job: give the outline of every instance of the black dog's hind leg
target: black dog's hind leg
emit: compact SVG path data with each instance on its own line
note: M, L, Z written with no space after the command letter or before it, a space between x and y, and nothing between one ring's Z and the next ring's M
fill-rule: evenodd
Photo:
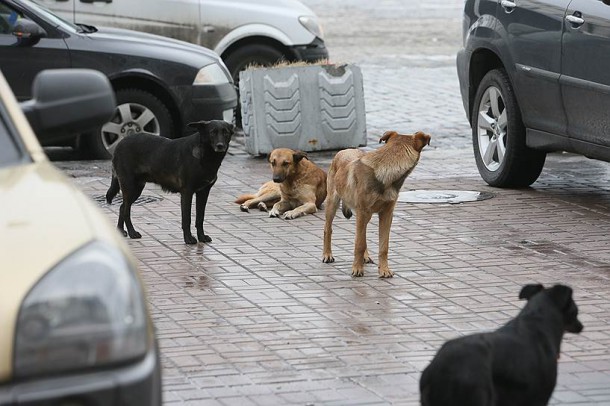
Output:
M185 244L196 244L197 240L192 234L190 228L191 222L191 218L192 198L193 194L188 191L181 193L181 205L182 227Z
M205 211L210 191L213 185L213 183L201 191L196 193L196 222L197 236L199 241L204 243L211 242L212 238L204 233L203 226L204 219L205 215Z
M124 217L125 207L125 203L123 200L123 202L120 206L119 210L119 214L117 226L118 230L122 233L124 237L127 237L127 233L124 229Z
M113 174L111 184L106 194L106 198L107 204L111 204L113 199L117 195L120 190L120 185L117 177Z
M127 186L122 184L123 196L123 201L121 213L124 221L127 227L127 233L131 239L137 239L141 238L141 234L134 229L131 219L131 206L137 199L140 196L145 185L145 182L135 183L135 182ZM123 229L122 224L121 217L119 217L119 227L121 230Z

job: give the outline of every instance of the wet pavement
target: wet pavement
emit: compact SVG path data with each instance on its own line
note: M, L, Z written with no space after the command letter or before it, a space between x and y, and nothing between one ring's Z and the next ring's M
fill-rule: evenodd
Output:
M424 149L420 163L404 185L403 191L481 192L494 194L490 199L460 203L398 203L391 232L389 259L395 278L378 279L376 265L368 265L362 278L350 277L355 221L336 216L333 240L335 264L321 263L324 212L290 221L269 218L261 212L242 213L233 201L237 195L255 190L271 176L266 160L246 154L239 136L233 142L207 206L205 227L214 242L186 247L181 236L179 196L167 194L149 184L131 216L143 239L128 241L139 262L162 351L165 404L180 405L350 405L379 404L418 405L418 376L445 339L496 328L517 314L523 303L517 299L523 283L571 284L585 330L579 335L566 334L562 347L558 381L551 405L610 405L610 254L608 236L610 229L610 164L568 154L550 154L540 179L530 189L508 190L489 188L478 176L470 145L470 131L461 104L454 65L454 52L459 46L461 1L382 0L378 2L305 0L325 22L328 43L334 59L358 63L363 69L370 149L384 130L411 132L421 130L432 134L431 146ZM103 198L110 181L110 163L99 161L56 161L84 191L96 201L114 224L119 204L105 205ZM374 258L378 250L378 222L375 216L368 229L368 245ZM333 152L310 153L311 160L327 169Z

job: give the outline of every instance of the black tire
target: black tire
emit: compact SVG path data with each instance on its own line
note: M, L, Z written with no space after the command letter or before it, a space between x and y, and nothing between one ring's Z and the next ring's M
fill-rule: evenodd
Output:
M527 187L536 181L542 170L546 156L545 152L532 149L526 146L526 131L521 116L520 110L513 89L506 71L502 69L495 69L487 73L482 80L477 90L473 104L471 120L474 155L479 172L484 181L494 187Z
M110 122L90 133L81 136L80 145L89 157L99 159L110 159L115 146L124 136L134 133L145 132L170 138L174 138L173 121L169 110L161 100L149 92L139 89L129 88L116 90L117 109ZM152 112L153 117L141 126L138 120L145 111ZM129 112L130 117L123 117L121 112ZM125 110L120 107L128 105L129 110ZM115 126L110 127L113 123Z
M233 79L235 85L239 90L239 73L251 65L270 66L287 58L281 51L271 46L262 44L251 44L239 48L233 51L223 59ZM235 122L236 126L241 127L241 106L239 100L235 112Z

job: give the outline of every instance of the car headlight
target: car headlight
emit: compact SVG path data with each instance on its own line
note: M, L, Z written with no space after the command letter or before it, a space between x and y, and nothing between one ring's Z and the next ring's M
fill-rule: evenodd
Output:
M195 78L193 85L213 85L224 84L229 83L231 79L227 72L217 63L213 63L204 67L200 69Z
M107 243L93 242L76 251L48 272L33 288L22 303L17 322L15 342L14 372L17 377L69 371L131 360L143 356L148 348L148 324L144 299L140 282L121 252Z
M323 32L322 28L318 22L317 19L311 16L300 16L299 21L306 29L318 38L323 39Z

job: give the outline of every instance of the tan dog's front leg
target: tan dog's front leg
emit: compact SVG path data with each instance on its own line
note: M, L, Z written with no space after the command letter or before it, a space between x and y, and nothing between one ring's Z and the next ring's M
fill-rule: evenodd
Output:
M323 261L325 263L331 263L335 261L335 260L332 254L331 244L332 236L332 224L338 208L340 200L339 196L335 193L330 193L326 200L325 219L324 236Z
M356 234L355 241L354 258L352 266L352 277L361 277L364 273L365 252L367 252L366 233L367 225L371 219L373 213L361 211L356 214Z
M269 213L269 217L277 217L284 213L292 208L291 204L287 201L282 200L272 206L274 207L272 209Z
M393 218L393 213L395 202L379 212L379 266L378 270L380 278L388 278L393 277L393 272L389 269L388 260L389 242L390 230Z
M317 208L314 202L308 202L292 210L286 212L280 217L287 220L294 219L305 215L310 214L317 212Z

